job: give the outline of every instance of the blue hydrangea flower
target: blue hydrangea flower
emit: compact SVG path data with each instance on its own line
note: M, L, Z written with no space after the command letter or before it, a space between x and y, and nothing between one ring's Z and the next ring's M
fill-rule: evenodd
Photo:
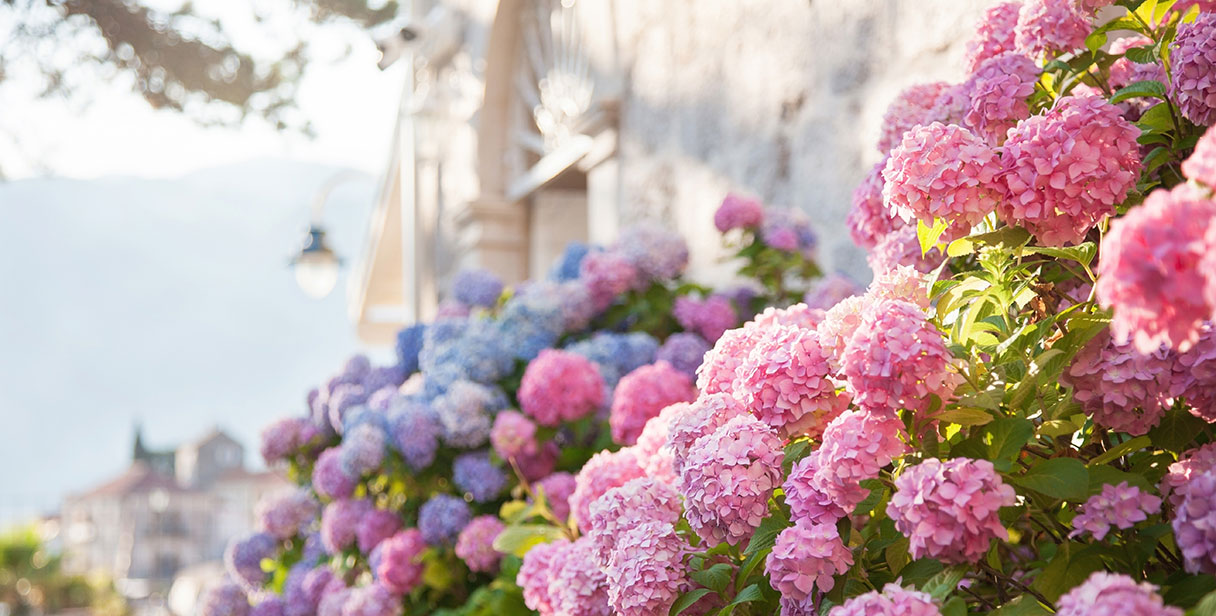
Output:
M623 355L618 358L618 364L622 376L644 365L653 363L660 343L652 336L643 332L632 332L622 335L622 350Z
M436 322L428 329L419 358L421 370L432 386L445 386L460 379L486 383L493 382L510 373L514 367L513 355L506 350L506 342L502 337L495 322L485 319L471 318L467 319L444 319Z
M543 349L552 347L565 330L566 317L563 313L560 296L545 289L533 289L535 283L520 291L505 303L497 325L497 330L504 349L509 349L518 359L531 360Z
M440 421L444 441L453 447L468 448L478 447L487 441L492 427L491 409L497 402L495 394L490 388L468 381L458 381L450 386L445 393L434 400L433 405Z
M354 426L348 431L344 433L340 460L343 471L353 477L361 477L380 468L384 456L386 436L385 429L380 421L368 420Z
M400 386L408 376L402 368L398 364L391 366L383 366L373 368L366 373L362 380L362 385L369 395L385 388L396 388Z
M430 466L434 459L438 446L438 440L442 432L442 427L433 409L425 403L402 396L391 404L388 413L388 423L392 442L407 464L416 471L420 471Z
M407 376L418 371L419 367L419 354L423 345L423 341L427 326L421 322L401 329L397 336L396 351L400 368Z
M685 332L671 335L656 352L656 359L666 361L678 370L695 378L696 369L701 365L705 354L711 347L703 338L696 334Z
M592 247L581 242L570 242L551 270L549 276L553 281L565 281L574 280L579 277L581 264L585 256L591 252Z
M452 295L459 301L470 306L494 307L503 291L503 283L497 276L488 270L478 268L463 270L454 277L452 284Z
M437 546L454 544L460 532L469 522L471 518L471 512L464 499L448 494L437 494L420 507L418 521L418 527L424 539L428 544Z
M673 279L679 276L688 265L689 251L686 242L680 235L653 225L642 226L638 225L624 230L613 247L634 265L645 280L659 281Z
M488 452L482 451L463 454L455 459L453 465L453 482L460 489L470 494L473 499L478 502L487 502L493 500L502 492L507 482L507 476L503 471L492 463Z
M367 400L369 393L361 385L342 383L332 389L326 403L329 422L335 432L342 434L344 416L350 409L364 404Z

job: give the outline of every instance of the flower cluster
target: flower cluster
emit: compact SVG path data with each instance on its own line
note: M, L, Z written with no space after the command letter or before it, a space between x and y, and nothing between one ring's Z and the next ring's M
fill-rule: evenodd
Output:
M468 306L491 307L497 302L503 291L503 282L493 273L484 269L469 269L459 272L452 281L452 296L458 301Z
M674 317L685 330L696 333L711 343L716 342L724 332L736 326L739 320L736 311L729 298L723 295L713 295L700 299L685 295L677 298L673 310Z
M1181 168L1186 177L1206 185L1212 189L1216 189L1216 131L1208 129L1198 141L1192 154L1182 163Z
M522 411L542 425L554 426L563 421L577 420L593 412L604 403L604 382L596 365L591 361L576 353L546 348L528 366L522 379L518 394Z
M912 86L904 90L889 106L884 116L880 137L877 145L879 152L885 155L902 142L906 132L920 125L927 124L940 119L937 115L939 97L951 86L943 82L932 83Z
M807 520L800 520L784 530L777 537L772 551L766 559L765 567L772 580L774 588L781 592L783 598L792 602L805 602L814 588L826 593L835 586L834 576L845 573L853 563L852 555L842 542L835 525L815 523Z
M1182 616L1183 612L1180 608L1164 605L1161 597L1156 594L1156 587L1146 582L1138 583L1128 576L1100 571L1093 574L1083 583L1061 596L1057 604L1057 615L1062 616L1088 616L1092 614L1107 614L1119 616Z
M696 398L696 391L690 377L663 360L653 364L640 367L622 378L615 391L609 419L613 440L624 445L633 445L647 422L665 408L673 403L690 401Z
M828 614L832 616L941 616L941 611L927 593L906 589L896 584L887 584L880 592L876 590L851 598L841 605L833 608Z
M656 353L656 360L666 362L679 371L693 379L704 358L705 354L711 349L711 345L703 338L697 334L686 332L672 334L660 347Z
M1161 498L1130 485L1125 481L1115 485L1105 484L1100 493L1091 497L1082 505L1081 512L1071 521L1074 528L1069 537L1075 537L1087 532L1098 540L1104 539L1112 527L1120 529L1128 529L1160 510Z
M969 96L969 105L964 118L965 124L992 145L999 146L1005 141L1008 130L1031 115L1027 99L1033 92L1039 76L1039 68L1024 55L1016 52L1008 52L988 58L976 68L965 87Z
M850 400L847 394L837 392L837 386L832 380L825 352L819 345L818 334L813 330L789 326L768 327L736 370L736 377L732 388L736 397L756 416L784 436L808 435L814 438L819 436L827 424L844 410Z
M468 566L471 571L490 573L497 569L501 554L494 549L493 545L494 539L506 528L495 515L483 515L472 519L459 535L455 547L455 554Z
M1171 96L1177 103L1180 111L1188 119L1200 125L1209 125L1216 121L1216 13L1203 12L1192 22L1179 24L1176 37L1170 45L1170 62L1172 69Z
M1016 51L1034 59L1070 52L1084 47L1085 40L1092 30L1091 18L1084 10L1080 3L1072 0L1025 0L1021 7L1014 33Z
M1105 331L1083 348L1062 376L1062 383L1074 387L1074 397L1093 418L1095 422L1107 427L1134 435L1142 435L1157 424L1173 401L1175 356L1165 348L1149 354L1142 354L1129 344L1116 344Z
M905 223L885 207L883 196L885 181L882 170L886 167L886 159L875 165L860 184L856 187L852 195L852 206L845 220L853 241L862 248L872 249L885 237Z
M755 228L761 225L764 219L764 212L762 204L757 200L740 196L735 194L728 194L714 214L714 225L722 233L735 229L744 229Z
M995 4L987 8L976 25L976 31L967 42L966 69L969 73L974 73L985 61L1015 49L1015 28L1017 24L1022 1L1009 1Z

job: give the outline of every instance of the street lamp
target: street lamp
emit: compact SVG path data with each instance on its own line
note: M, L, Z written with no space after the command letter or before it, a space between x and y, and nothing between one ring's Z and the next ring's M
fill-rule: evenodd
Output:
M325 297L332 291L338 280L341 260L338 256L328 245L325 239L326 233L321 222L326 201L335 186L345 180L363 177L363 174L350 170L336 173L319 189L312 205L310 222L299 253L290 261L297 283L306 295L319 299Z

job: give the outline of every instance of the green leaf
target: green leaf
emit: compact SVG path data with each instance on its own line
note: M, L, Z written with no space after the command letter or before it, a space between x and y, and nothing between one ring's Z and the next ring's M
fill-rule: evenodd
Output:
M1193 606L1206 596L1216 590L1216 577L1204 574L1187 577L1164 591L1163 596L1166 603L1186 608Z
M967 607L965 601L960 597L953 597L942 606L941 611L941 616L967 616Z
M492 546L497 551L522 557L534 546L561 538L563 534L563 530L555 526L540 524L520 524L506 527L495 539Z
M1164 84L1159 81L1151 80L1146 80L1133 83L1116 91L1110 98L1110 103L1115 104L1134 98L1165 98L1166 88ZM1130 56L1131 50L1128 51Z
M1095 466L1091 461L1089 468L1089 490L1091 495L1100 492L1103 485L1117 485L1125 481L1131 486L1135 486L1147 491L1155 490L1155 486L1145 477L1139 474L1126 472L1104 464Z
M753 584L746 587L738 593L733 601L728 605L734 606L762 599L763 595L761 590L758 584Z
M1190 616L1216 616L1216 592L1211 592L1204 596L1193 609L1189 612Z
M748 578L752 575L757 566L763 563L768 554L771 553L771 548L765 548L747 556L740 568L737 578L737 584L745 583Z
M1151 443L1151 439L1147 436L1139 436L1114 447L1102 454L1092 459L1087 466L1093 466L1102 465L1114 460L1127 454L1148 447Z
M727 563L718 563L704 570L691 573L690 577L703 587L708 588L720 594L725 591L731 580L731 575L733 571L733 567Z
M1206 426L1204 422L1184 409L1175 408L1166 412L1157 426L1149 431L1148 435L1153 445L1177 453L1185 451L1196 436L1203 432Z
M917 225L917 235L922 254L923 256L939 243L941 236L949 224L943 219L935 218L934 223L932 227L925 225L923 221L918 220Z
M681 595L669 610L669 616L676 616L690 607L703 597L711 593L713 591L703 588L690 591Z
M1070 542L1060 545L1051 561L1035 579L1030 588L1039 592L1050 601L1054 601L1066 591L1080 584L1093 572L1104 568L1104 563L1096 552L1087 550L1083 544Z
M1088 497L1089 479L1088 471L1084 463L1074 458L1052 458L1038 463L1023 475L1011 477L1011 481L1018 485L1057 499L1072 501L1083 501Z
M1028 595L1022 595L990 612L988 616L1038 616L1052 614L1049 610L1038 603L1036 599Z
M1008 469L1022 448L1034 435L1034 424L1028 420L1020 418L1001 418L990 423L985 426L982 438L983 442L988 446L989 458L999 468Z
M981 409L967 408L959 408L957 409L949 409L942 412L934 417L940 421L966 426L983 425L992 422L994 418L992 414L987 411Z
M753 534L747 546L743 552L743 556L750 556L757 552L771 547L775 544L776 536L790 524L782 512L778 510L762 521Z
M942 571L936 574L928 580L922 585L921 590L929 594L937 600L942 601L954 591L967 572L967 567L963 566L953 566Z
M1097 253L1097 247L1095 243L1091 241L1087 241L1075 246L1065 247L1053 247L1033 246L1025 247L1024 251L1028 253L1039 254L1076 261L1087 266L1090 264Z
M1141 46L1137 47L1129 48L1124 55L1129 61L1139 64L1155 64L1158 60L1153 50L1152 46Z
M1135 124L1144 132L1167 132L1173 129L1173 118L1169 109L1168 103L1163 102L1156 105L1147 110Z
M944 569L943 563L931 558L922 558L909 563L900 570L898 575L903 578L905 585L919 586Z

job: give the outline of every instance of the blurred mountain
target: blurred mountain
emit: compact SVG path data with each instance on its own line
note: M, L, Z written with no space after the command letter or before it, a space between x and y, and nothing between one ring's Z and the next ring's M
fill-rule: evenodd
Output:
M256 436L265 423L286 413L303 412L306 390L335 371L348 355L360 348L346 314L347 265L335 293L321 301L310 299L299 290L286 263L301 241L310 203L320 185L339 169L282 160L256 161L200 171L175 179L104 178L92 181L45 179L0 183L0 417L5 418L0 431L0 522L55 504L64 492L81 489L127 467L133 422L142 421L145 438L154 446L172 446L219 425L247 444L247 463L258 463ZM327 205L326 222L333 248L351 265L359 258L378 180L369 176L339 185ZM388 362L392 350L379 349L372 358Z

